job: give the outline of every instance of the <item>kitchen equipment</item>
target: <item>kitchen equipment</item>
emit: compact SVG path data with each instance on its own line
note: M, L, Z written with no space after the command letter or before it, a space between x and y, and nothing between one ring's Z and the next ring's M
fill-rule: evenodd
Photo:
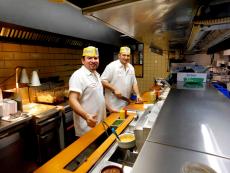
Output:
M146 141L136 160L131 173L138 173L143 172L143 166L145 173L229 173L230 167L230 160L222 157L219 157L215 155L211 155L207 153L194 151L195 150L189 150L168 145L164 145L157 143Z
M42 164L49 160L50 159L60 151L61 149L60 139L61 115L59 111L55 106L35 103L31 103L29 104L23 105L23 110L29 115L33 115L32 122L33 143L34 150L36 151L36 159L38 164Z
M217 172L213 170L213 169L206 165L198 163L190 163L186 165L182 168L182 172L185 173L194 173L192 172L199 173L215 173Z
M120 109L119 114L120 119L125 119L126 117L126 110L122 109Z
M117 140L118 144L119 147L125 149L129 149L135 147L136 143L136 142L134 134L130 133L125 133L120 135L119 136L120 140Z
M156 92L154 91L150 91L152 92L149 92L146 94L147 98L147 102L145 102L151 104L155 102L156 98Z
M68 95L68 93L66 87L56 87L51 84L47 84L47 86L45 86L36 91L36 101L40 103L56 104L54 105L56 105L64 102Z
M34 151L32 148L33 145L31 141L32 138L31 131L29 120L27 121L21 121L16 123L15 122L13 126L11 122L1 121L0 144L0 162L1 172L7 173L13 172L22 173L26 173L33 172L37 167L34 157ZM2 131L2 125L5 125L5 127Z
M9 116L3 116L1 119L5 121L12 122L16 122L24 119L29 117L29 115L27 115L27 114L20 111L18 111L18 112L10 114Z
M137 96L133 94L131 94L130 99L131 100L135 101L137 98Z
M101 171L101 173L123 173L123 171L120 167L113 165L107 165L109 166L105 166Z
M133 167L134 164L137 158L138 154L135 150L131 149L123 149L119 147L116 147L115 151L109 156L109 160L108 160L110 164L112 162L117 164L121 164L124 172L126 172L128 166L129 168Z
M72 143L76 140L74 125L73 118L73 112L72 108L68 105L66 105L62 111L62 118L64 134L64 143L65 147L66 147Z
M37 156L37 161L40 165L44 163L50 159L59 152L60 152L61 148L60 141L60 130L61 118L60 114L58 110L53 110L52 112L50 111L45 112L40 115L36 115L33 121L34 127L33 125L35 139L34 140L36 148Z
M119 97L120 99L126 101L128 103L132 102L131 101L130 99L122 95L123 96ZM114 91L113 94L115 95Z
M110 127L116 129L117 128L123 123L124 119L117 119L117 121L116 119Z
M117 140L120 141L120 139L116 132L114 128L111 128L111 129L113 133L116 137Z
M121 99L127 102L128 104L131 103L130 99L126 97L122 96L121 96L120 100Z
M41 85L40 80L38 74L38 73L35 69L33 72L32 70L31 81L30 86L40 86Z
M1 104L1 110L0 114L4 117L4 116L6 117L8 116L9 118L10 114L13 114L17 112L17 102L13 100L9 99L4 99L2 103Z

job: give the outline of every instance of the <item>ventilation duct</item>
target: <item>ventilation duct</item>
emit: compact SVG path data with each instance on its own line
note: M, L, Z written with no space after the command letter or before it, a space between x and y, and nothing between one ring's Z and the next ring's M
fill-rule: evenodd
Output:
M221 42L229 38L230 38L230 30L229 32L230 26L230 17L226 17L226 18L217 19L201 20L197 20L193 22L193 26L188 42L187 46L187 50L189 51L193 50L196 45L196 49L198 46L200 50L206 50L212 46ZM215 35L215 37L212 37L212 35Z
M67 47L74 48L78 47L81 48L89 45L93 42L89 42L85 40L67 36L62 35L48 32L29 28L12 24L9 24L4 22L0 22L0 41L11 42L15 42L25 44L45 45L49 46L60 47Z
M208 5L203 5L199 8L196 16L194 17L192 30L191 31L189 39L187 43L187 51L206 51L212 47L230 38L230 18L229 13L230 7L230 3L226 1L215 1L216 3L213 2Z

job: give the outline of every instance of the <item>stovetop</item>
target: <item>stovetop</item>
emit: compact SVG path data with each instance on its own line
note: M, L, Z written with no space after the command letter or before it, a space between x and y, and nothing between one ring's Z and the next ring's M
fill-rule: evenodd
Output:
M37 115L42 114L53 109L56 109L56 106L52 105L41 104L37 103L28 103L30 104L23 105L23 112L27 113L29 115L35 115L35 116Z

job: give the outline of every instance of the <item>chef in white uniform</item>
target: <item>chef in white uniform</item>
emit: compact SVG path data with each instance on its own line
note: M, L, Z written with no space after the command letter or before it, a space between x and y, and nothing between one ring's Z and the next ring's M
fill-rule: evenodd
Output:
M83 49L82 67L74 72L71 77L69 81L69 103L72 108L74 112L74 122L75 132L76 136L81 136L88 131L93 127L94 127L106 117L106 110L105 101L103 93L103 87L101 82L100 77L96 70L99 65L99 58L98 49L92 46L90 46Z
M118 56L118 60L116 60L107 65L101 77L102 83L105 88L105 95L106 103L107 107L110 112L117 112L123 107L127 105L127 101L121 100L121 96L126 96L124 97L130 98L132 92L134 91L137 97L137 102L142 102L142 98L140 96L136 78L135 75L135 71L133 66L129 63L130 61L130 48L125 46L126 47L121 47Z

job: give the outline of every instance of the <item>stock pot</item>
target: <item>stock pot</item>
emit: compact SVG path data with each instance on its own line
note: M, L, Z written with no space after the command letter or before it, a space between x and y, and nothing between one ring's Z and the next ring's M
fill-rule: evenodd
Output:
M130 133L125 133L120 135L119 134L119 138L120 140L117 139L118 145L120 148L125 149L130 149L136 146L136 142L134 134Z

